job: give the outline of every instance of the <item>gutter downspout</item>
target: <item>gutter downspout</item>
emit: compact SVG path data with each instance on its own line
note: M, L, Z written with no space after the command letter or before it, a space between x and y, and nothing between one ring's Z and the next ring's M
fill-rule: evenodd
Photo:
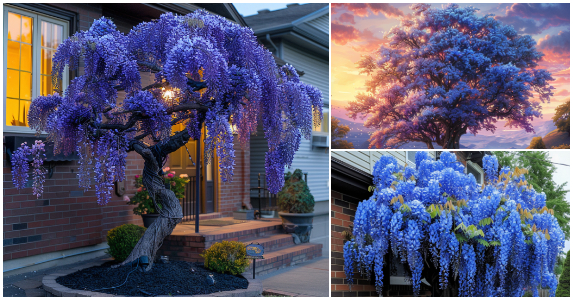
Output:
M279 52L279 49L278 48L274 43L270 37L270 34L267 33L266 36L266 40L272 45L276 52L278 57L280 58L281 56Z

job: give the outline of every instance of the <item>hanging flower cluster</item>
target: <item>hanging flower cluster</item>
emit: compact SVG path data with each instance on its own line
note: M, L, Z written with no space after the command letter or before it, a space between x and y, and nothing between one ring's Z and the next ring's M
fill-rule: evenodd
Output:
M259 44L252 30L202 10L183 16L166 13L156 20L137 25L127 34L120 33L112 21L103 17L95 21L89 30L78 32L60 44L53 58L54 83L60 84L66 66L71 70L78 69L80 60L84 61L84 74L73 79L63 95L57 94L38 97L32 101L29 116L31 127L39 132L48 132L48 142L53 144L55 153L69 154L76 150L80 157L80 187L89 188L93 177L99 204L110 200L113 182L124 178L126 148L130 139L150 136L153 143L160 143L169 139L172 125L186 123L186 129L193 139L200 139L202 124L206 126L205 155L209 162L215 152L218 156L219 170L223 181L232 180L234 164L234 133L243 145L248 144L250 135L257 130L258 122L262 123L269 147L266 157L267 182L272 193L278 193L284 182L284 168L290 165L303 137L310 138L315 114L315 127L322 119L322 96L319 89L301 82L295 69L289 65L278 68L271 53ZM141 72L151 72L154 76L154 83L141 87ZM18 173L13 179L17 186L22 186L28 177ZM118 90L123 90L127 93L123 102L117 102ZM21 160L17 167L23 170L24 166Z
M457 283L459 296L492 296L521 297L525 291L532 291L535 296L539 288L549 288L551 297L555 295L557 280L553 271L558 254L564 247L564 235L551 209L545 207L545 195L536 192L525 180L526 169L511 170L506 167L499 169L496 156L484 156L483 163L488 183L480 188L472 174L465 174L463 166L452 153L442 152L438 161L431 158L427 152L417 152L415 168L401 166L393 156L383 156L375 165L373 171L375 190L371 198L359 203L355 217L352 237L344 246L345 270L348 282L352 284L356 265L361 274L369 276L373 270L376 275L375 288L381 294L383 282L383 266L387 257L396 257L409 272L415 295L419 293L423 269L435 270L439 280L439 289L444 290Z
M32 156L33 178L33 182L32 186L33 190L33 194L39 198L43 192L43 184L45 180L46 171L43 167L43 163L45 158L45 154L44 143L38 139L30 149L26 142L22 143L20 148L19 148L13 153L11 161L13 182L17 189L24 189L29 176L29 167L28 156Z

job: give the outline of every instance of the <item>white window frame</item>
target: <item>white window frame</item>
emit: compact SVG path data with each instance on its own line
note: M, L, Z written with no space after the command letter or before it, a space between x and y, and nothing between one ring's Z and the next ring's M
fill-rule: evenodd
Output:
M7 99L6 95L7 89L7 52L8 20L8 13L10 12L32 18L33 19L32 38L32 90L31 101L40 95L41 91L40 73L41 71L41 22L44 21L59 25L63 27L63 36L62 41L68 38L69 34L69 22L43 14L30 11L5 5L3 7L4 26L3 35L3 74L4 78L3 84L4 90L3 97L3 133L9 133L34 134L36 132L28 127L20 126L14 126L6 125L6 105ZM66 90L69 80L69 73L66 66L62 80L62 91Z

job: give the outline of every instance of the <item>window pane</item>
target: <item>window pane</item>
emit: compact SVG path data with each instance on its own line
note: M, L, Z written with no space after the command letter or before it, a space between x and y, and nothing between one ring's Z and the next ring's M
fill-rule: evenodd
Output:
M41 78L41 94L42 96L46 96L52 94L53 92L52 81L52 77L50 76L42 75Z
M323 112L322 128L323 130L321 131L329 133L327 132L329 132L328 124L329 126L329 114L330 113L326 112L324 114Z
M32 19L28 17L24 16L22 16L22 33L21 31L22 42L32 44Z
M31 73L24 72L20 72L20 99L24 99L29 100L31 99L32 85L32 80Z
M52 71L52 60L54 53L55 55L55 50L43 49L41 51L41 74L47 75L51 75Z
M20 53L20 43L11 41L8 41L7 48L7 68L15 69L19 69Z
M53 33L52 48L57 49L57 48L62 41L63 39L63 26L53 24Z
M20 69L22 70L31 72L32 70L32 45L22 44L21 45Z
M16 125L17 118L19 110L19 101L15 99L7 99L6 102L6 125L8 126L12 125Z
M42 47L47 47L52 48L52 24L42 21L41 26L41 43Z
M8 15L8 39L19 41L20 41L21 21L20 15L19 15L9 12Z
M28 113L31 101L22 101L21 99L20 104L19 116L18 121L20 122L20 126L28 126Z
M19 98L19 71L11 70L7 70L7 88L6 93L7 97L14 98Z

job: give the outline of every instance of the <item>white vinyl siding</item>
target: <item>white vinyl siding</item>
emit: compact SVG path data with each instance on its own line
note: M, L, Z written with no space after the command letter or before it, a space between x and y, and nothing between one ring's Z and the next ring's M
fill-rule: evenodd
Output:
M414 163L409 161L408 156L412 157L410 153L407 156L407 151L364 151L332 151L331 156L339 160L357 168L371 175L375 164L380 158L381 156L386 155L394 156L397 160L399 164L403 166L407 163L410 166L414 167ZM435 159L435 151L429 151L429 155ZM410 151L413 152L415 156L415 151Z
M285 61L292 65L299 71L303 71L304 75L300 79L301 81L315 86L321 90L324 102L328 108L329 98L329 72L328 57L321 57L305 51L289 43L285 42L284 41L281 58Z

